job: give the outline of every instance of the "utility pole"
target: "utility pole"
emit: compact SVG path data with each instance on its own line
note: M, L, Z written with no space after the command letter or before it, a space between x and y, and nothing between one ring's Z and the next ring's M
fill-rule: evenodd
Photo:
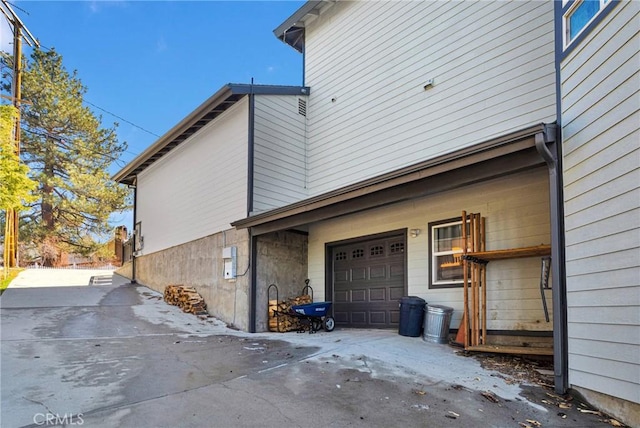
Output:
M17 112L16 119L14 126L14 132L15 150L18 157L20 156L20 125L21 103L22 65L22 43L23 37L29 46L39 47L39 43L32 35L13 10L7 0L1 0L1 5L0 9L13 29L13 41L14 45L13 60L12 99ZM18 247L19 217L18 210L11 208L7 208L5 218L4 266L6 274L8 268L18 266Z

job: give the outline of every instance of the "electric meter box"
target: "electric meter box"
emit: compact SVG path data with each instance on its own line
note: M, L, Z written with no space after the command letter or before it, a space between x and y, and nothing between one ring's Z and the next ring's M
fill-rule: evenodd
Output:
M222 252L222 256L224 263L224 279L236 279L236 267L237 251L237 247L233 246L231 247L224 247Z

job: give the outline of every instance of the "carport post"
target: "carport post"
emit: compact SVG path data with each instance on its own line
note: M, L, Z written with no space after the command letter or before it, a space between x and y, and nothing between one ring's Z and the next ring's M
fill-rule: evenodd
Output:
M257 271L256 267L257 259L257 236L253 236L253 228L248 228L249 236L251 260L254 262L250 267L251 271L250 276L249 297L250 301L249 316L249 333L256 333L257 326L256 325L257 295Z
M131 284L137 284L136 273L136 258L135 251L136 253L135 243L136 245L135 238L135 226L137 222L137 176L132 185L129 185L130 188L133 188L134 195L133 196L133 214L134 236L134 240L131 251L132 259L132 271Z

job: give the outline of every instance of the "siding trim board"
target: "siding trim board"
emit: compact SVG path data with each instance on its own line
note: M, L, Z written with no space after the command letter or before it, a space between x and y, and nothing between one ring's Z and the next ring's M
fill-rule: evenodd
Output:
M248 129L248 150L247 192L247 207L246 212L248 216L253 211L254 201L254 186L255 164L254 160L255 158L254 154L255 146L255 95L251 92L249 95Z

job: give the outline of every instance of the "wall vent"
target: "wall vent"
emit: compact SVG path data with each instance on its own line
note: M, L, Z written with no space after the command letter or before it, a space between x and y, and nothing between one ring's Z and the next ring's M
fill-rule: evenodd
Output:
M307 103L305 99L299 98L298 101L298 113L301 115L306 117L306 115Z

